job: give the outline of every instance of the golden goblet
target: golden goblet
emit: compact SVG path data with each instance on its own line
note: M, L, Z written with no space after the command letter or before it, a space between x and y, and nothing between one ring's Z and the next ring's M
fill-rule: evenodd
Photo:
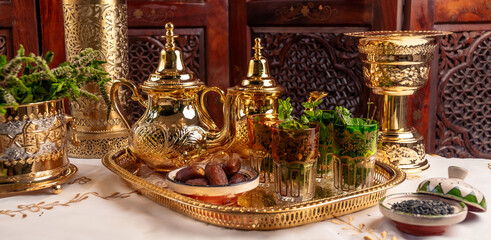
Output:
M348 33L347 35L359 38L358 46L363 65L363 76L366 85L372 89L374 93L383 97L383 104L380 122L381 128L379 139L379 151L384 152L389 161L407 172L415 172L422 171L428 168L429 164L425 157L425 150L423 138L413 127L407 126L406 119L406 107L408 103L408 97L424 86L428 79L431 65L438 38L444 35L450 34L450 32L432 31L375 31L373 32L366 32Z

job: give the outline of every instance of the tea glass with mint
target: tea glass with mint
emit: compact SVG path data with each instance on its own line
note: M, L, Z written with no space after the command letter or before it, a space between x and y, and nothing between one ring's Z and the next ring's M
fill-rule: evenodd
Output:
M306 128L294 129L286 129L282 128L277 124L272 127L272 151L274 163L274 183L276 196L278 200L285 202L292 202L296 203L305 201L312 200L315 194L315 186L316 168L319 144L319 126L314 123L310 123Z
M319 156L317 160L316 175L316 181L319 182L324 183L332 179L332 171L333 149L333 127L335 111L333 110L315 110L321 113L314 116L308 116L309 121L317 123L319 126Z
M337 190L343 192L348 192L360 190L372 186L374 175L374 170L377 148L378 125L377 121L369 119L356 119L359 120L349 124L343 123L339 123L333 124L333 146L334 158L333 165L334 185Z
M274 181L273 168L274 170L271 146L272 140L272 126L280 121L277 114L254 114L247 117L250 157L250 163L252 168L256 170L259 174L260 181L259 185L265 187L272 185Z

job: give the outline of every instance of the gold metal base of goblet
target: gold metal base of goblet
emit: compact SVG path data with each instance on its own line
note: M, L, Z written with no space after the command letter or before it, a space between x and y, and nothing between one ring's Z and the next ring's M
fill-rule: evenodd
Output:
M381 131L379 135L379 151L383 151L389 162L399 167L407 173L421 172L429 168L429 164L425 157L425 152L424 139L414 128L410 127L407 131Z

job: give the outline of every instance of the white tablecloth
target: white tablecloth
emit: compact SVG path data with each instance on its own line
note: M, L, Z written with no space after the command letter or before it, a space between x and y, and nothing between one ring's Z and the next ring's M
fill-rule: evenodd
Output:
M245 231L221 228L194 220L164 207L136 193L121 179L102 165L99 159L70 159L80 170L69 183L63 185L64 189L60 195L51 194L50 190L43 190L22 195L0 198L0 239L85 239L215 239L295 239L363 239L367 236L373 239L383 239L383 232L387 233L386 239L445 239L490 239L491 219L490 213L469 213L465 221L451 227L442 236L428 237L417 237L405 234L396 229L393 223L382 216L377 206L334 219L284 230L266 231ZM413 175L399 186L389 190L389 193L414 192L417 186L422 180L432 177L447 177L447 166L454 165L467 168L470 172L465 181L483 192L488 201L491 197L491 161L483 159L450 159L427 155L431 168L417 175ZM360 230L360 223L364 225Z

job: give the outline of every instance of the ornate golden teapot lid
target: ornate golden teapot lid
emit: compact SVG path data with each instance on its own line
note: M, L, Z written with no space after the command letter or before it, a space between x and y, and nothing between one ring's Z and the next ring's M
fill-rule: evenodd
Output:
M282 86L278 85L275 79L270 75L269 66L268 62L266 58L262 56L261 51L262 47L260 38L255 38L255 46L251 49L255 49L255 54L249 62L248 72L246 76L242 81L240 85L236 86L235 89L241 91L266 92L283 92L284 90Z
M154 90L161 91L178 89L183 88L193 88L205 84L195 77L194 73L185 66L181 49L176 46L174 39L179 36L173 34L174 25L170 23L165 24L166 34L164 37L166 38L166 43L164 48L160 53L160 61L155 73L151 74L147 81L144 82L142 88L148 90Z

